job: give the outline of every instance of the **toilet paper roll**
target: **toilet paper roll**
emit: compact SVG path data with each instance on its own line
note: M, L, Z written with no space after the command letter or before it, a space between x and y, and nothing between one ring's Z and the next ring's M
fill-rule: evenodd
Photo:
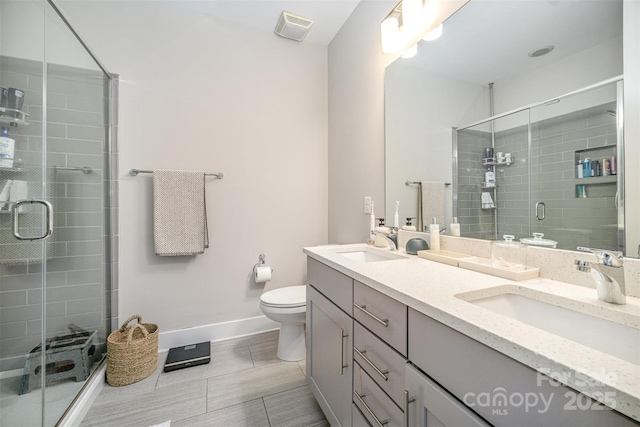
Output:
M261 267L257 267L255 270L255 282L258 283L263 283L271 280L272 270L270 266L263 266Z

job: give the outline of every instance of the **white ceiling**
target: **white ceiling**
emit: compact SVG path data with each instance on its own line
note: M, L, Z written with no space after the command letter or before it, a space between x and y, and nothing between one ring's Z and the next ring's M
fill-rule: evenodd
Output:
M434 42L420 42L418 55L410 59L398 59L402 61L411 61L414 65L434 73L473 83L484 84L540 68L613 38L622 36L622 0L472 0L444 23L442 37ZM555 49L547 55L536 58L528 58L528 53L548 45L554 45Z
M271 31L274 30L282 11L286 11L313 20L313 25L304 41L328 45L361 0L165 0L164 2L174 6L209 15L214 16L253 27Z

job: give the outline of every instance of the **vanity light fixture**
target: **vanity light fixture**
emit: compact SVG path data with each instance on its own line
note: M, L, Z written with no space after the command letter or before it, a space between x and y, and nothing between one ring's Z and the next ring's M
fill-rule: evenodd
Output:
M471 0L402 0L388 15L381 24L382 49L384 53L397 53L406 51L414 46L423 36L428 40L434 40L442 34L442 22Z

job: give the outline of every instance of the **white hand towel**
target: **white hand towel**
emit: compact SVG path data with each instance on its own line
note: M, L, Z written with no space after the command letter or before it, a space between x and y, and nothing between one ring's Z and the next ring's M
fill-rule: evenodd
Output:
M428 225L432 223L432 218L436 217L437 224L444 228L445 220L445 182L427 182L425 181L421 182L422 196L422 206L423 224Z
M208 237L205 194L204 172L198 171L186 171L154 170L153 190L154 212L153 211L155 251L158 256L176 256L201 254L208 246Z

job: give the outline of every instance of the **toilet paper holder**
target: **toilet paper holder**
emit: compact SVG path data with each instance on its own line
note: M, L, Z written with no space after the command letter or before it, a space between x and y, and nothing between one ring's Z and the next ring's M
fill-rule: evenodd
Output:
M265 261L266 255L263 253L259 255L259 262L254 265L253 270L254 274L256 273L256 269L260 266L265 264ZM273 272L273 269L270 270Z

